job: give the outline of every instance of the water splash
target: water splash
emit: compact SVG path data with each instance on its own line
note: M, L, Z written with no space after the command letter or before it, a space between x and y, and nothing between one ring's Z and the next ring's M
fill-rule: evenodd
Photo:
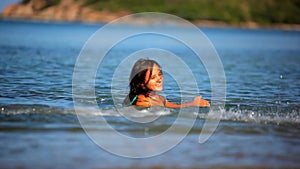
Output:
M266 124L271 123L279 125L282 124L296 124L300 123L300 111L299 107L290 107L280 108L280 110L276 107L263 107L257 108L259 107L253 108L249 107L245 108L240 108L240 106L236 106L238 107L232 107L228 109L224 109L220 111L224 113L222 113L221 120L226 121L245 122L250 123L257 123ZM204 119L206 118L206 114L201 113L200 112L199 117Z
M295 106L280 107L280 110L275 106L264 107L238 106L228 106L224 109L219 111L222 112L221 121L231 121L238 122L255 123L266 124L270 123L279 125L282 124L300 124L300 106ZM140 110L130 106L131 107L121 107L117 109L116 107L99 108L87 107L80 107L79 115L97 117L95 116L122 117L124 114L133 118L141 118L155 116L169 116L175 118L178 114L179 109L166 109L162 108L154 109L142 109ZM76 115L76 113L73 108L63 108L53 107L46 105L33 104L31 105L14 104L10 105L0 105L0 115L7 115L11 116L23 114L51 115L56 114L67 115L65 114ZM192 112L192 110L190 114L186 114L182 117L188 118L192 118L196 113L200 119L206 119L207 115L208 109L200 109L199 112ZM122 111L122 114L119 112Z

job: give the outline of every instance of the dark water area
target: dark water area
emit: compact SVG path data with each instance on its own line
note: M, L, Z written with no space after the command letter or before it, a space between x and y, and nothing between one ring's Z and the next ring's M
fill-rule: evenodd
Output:
M191 111L183 116L187 119L191 119L194 115L198 117L193 127L184 140L172 149L158 156L144 159L132 159L116 156L104 150L95 144L86 134L82 128L73 107L72 78L75 64L78 56L86 41L103 25L99 24L65 23L49 23L14 21L1 20L0 25L0 163L1 168L147 168L155 167L172 168L300 168L299 158L300 132L300 88L300 32L271 29L257 29L253 30L234 28L199 28L210 40L216 49L223 64L226 80L226 100L220 122L216 130L206 143L198 144L198 138L204 123L208 110ZM138 49L142 49L146 47L161 47L167 50L171 50L187 63L192 70L199 85L200 94L206 99L211 100L211 89L210 82L204 67L195 61L192 53L177 46L177 42L166 40L156 41L154 34L143 37L137 37L121 43L111 50L101 64L95 80L95 92L96 98L83 98L91 101L96 99L100 108L100 112L92 110L87 106L83 106L83 112L88 112L92 121L104 117L113 128L124 134L134 137L146 137L160 133L168 129L177 118L178 110L174 109L165 109L158 119L148 124L142 125L126 120L115 110L111 84L115 69L123 58ZM177 84L166 72L163 93L169 101L180 102L180 94ZM124 86L125 89L115 90L120 95L114 96L117 101L122 101L126 93L130 68L124 72L124 76L120 77L117 85ZM121 25L112 30L113 34L132 27ZM93 124L89 127L94 130L106 130L102 124ZM175 31L188 32L187 27L166 28ZM134 116L141 115L131 112L126 112ZM141 154L144 150L135 150ZM181 80L187 80L182 75ZM195 97L191 92L190 97ZM162 65L163 69L168 65ZM117 140L108 140L113 142Z

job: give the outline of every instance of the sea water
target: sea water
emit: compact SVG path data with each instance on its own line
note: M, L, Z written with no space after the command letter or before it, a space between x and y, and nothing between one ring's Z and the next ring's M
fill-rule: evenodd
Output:
M191 119L197 116L196 122L191 130L179 144L170 150L154 157L142 159L133 159L121 157L106 151L93 142L85 132L80 124L74 109L72 81L76 60L85 43L103 24L61 23L49 23L1 20L0 25L0 160L1 168L147 168L155 167L168 168L239 168L243 167L260 168L299 168L300 144L300 67L300 32L271 29L209 28L200 28L213 44L221 59L226 77L226 95L225 106L222 110L221 120L213 134L205 143L199 144L198 138L209 110L202 109L184 114L184 118ZM195 55L184 48L177 47L175 42L163 38L157 42L155 35L148 35L130 39L126 42L121 42L110 50L99 66L95 80L95 97L90 97L89 93L82 93L83 105L80 112L88 113L91 120L96 120L104 117L114 129L128 136L142 138L154 136L167 130L174 123L180 110L174 109L164 109L157 111L129 111L131 107L123 108L121 103L128 90L128 78L131 67L118 78L116 86L111 85L115 71L122 60L136 50L147 48L162 48L173 52L188 64L199 86L199 92L203 97L211 102L211 85L204 66L195 61ZM196 95L187 91L181 91L174 79L165 71L164 91L162 93L168 100L179 103L182 92L188 96L187 101ZM125 115L134 118L158 116L153 122L141 125L125 118L117 111L121 109ZM134 28L129 25L118 25L111 34ZM188 28L182 27L162 28L177 32L184 31L188 32ZM187 86L189 82L179 68L173 68L178 70L179 80L185 81ZM88 128L93 129L104 129L101 124L94 123ZM88 103L96 100L98 108L91 108ZM143 153L143 149L134 149L138 153ZM108 140L117 144L119 140ZM169 65L161 65L163 69Z

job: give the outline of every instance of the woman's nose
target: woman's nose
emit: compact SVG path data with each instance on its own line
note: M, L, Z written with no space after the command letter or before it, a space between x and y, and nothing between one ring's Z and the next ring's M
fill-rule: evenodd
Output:
M163 78L162 76L158 76L157 81L158 82L162 82Z

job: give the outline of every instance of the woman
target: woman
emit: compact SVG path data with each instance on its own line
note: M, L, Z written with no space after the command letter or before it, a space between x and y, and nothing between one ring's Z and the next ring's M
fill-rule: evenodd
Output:
M164 80L160 65L156 61L148 59L139 59L134 65L132 69L129 81L130 91L127 97L125 98L124 103L126 105L133 105L145 107L156 106L162 106L170 108L180 108L194 106L208 107L210 106L209 102L205 100L200 96L195 97L193 101L188 103L178 104L167 101L164 97L155 93L163 90L163 80Z

